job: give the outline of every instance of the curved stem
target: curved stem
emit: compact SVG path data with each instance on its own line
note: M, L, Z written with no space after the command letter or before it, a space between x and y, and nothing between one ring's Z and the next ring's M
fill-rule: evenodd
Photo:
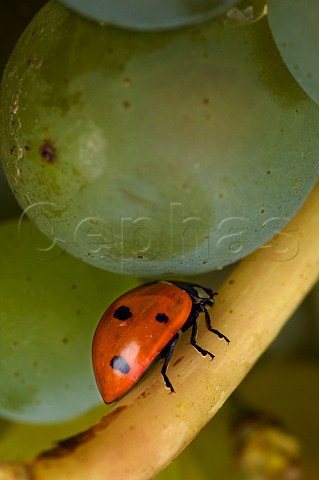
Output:
M214 361L204 358L189 346L189 339L185 334L176 349L169 371L176 393L170 394L163 384L159 365L127 396L118 403L113 410L96 425L76 436L60 443L58 447L41 455L28 464L14 465L3 465L0 469L0 480L32 479L37 480L101 480L112 478L119 480L138 480L151 478L175 458L220 408L275 337L319 277L319 183L303 207L286 227L269 244L262 247L240 263L221 287L215 306L211 313L213 325L231 339L230 346L207 331L203 321L199 329L198 342L216 355Z

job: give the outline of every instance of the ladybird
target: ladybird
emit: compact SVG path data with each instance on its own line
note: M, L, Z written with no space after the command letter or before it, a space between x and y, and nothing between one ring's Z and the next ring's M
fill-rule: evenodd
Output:
M193 347L204 356L208 355L213 359L214 355L201 347L196 343L197 331L197 321L200 313L204 312L207 329L229 343L228 338L211 326L211 319L206 306L214 306L214 298L217 293L208 288L177 281L158 281L141 285L122 295L107 308L98 325L93 338L92 352L93 368L100 393L105 403L112 403L122 397L131 389L157 357L165 358L161 372L166 385L174 393L174 389L166 373L171 358L180 333L192 328L190 342Z

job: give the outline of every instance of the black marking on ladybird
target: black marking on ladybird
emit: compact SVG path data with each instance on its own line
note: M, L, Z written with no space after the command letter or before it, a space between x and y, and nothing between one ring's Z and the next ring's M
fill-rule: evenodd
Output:
M123 357L119 355L117 355L112 358L110 362L110 366L111 366L113 370L117 370L121 372L119 373L125 374L129 373L130 369L130 367L129 365Z
M122 305L115 310L113 314L113 317L119 320L126 320L132 317L132 313L129 307Z
M57 156L55 148L53 144L50 140L44 140L44 141L39 150L39 152L42 158L46 163L53 164L56 160Z
M158 321L160 323L167 323L169 319L169 317L164 313L158 313L155 317L156 321Z

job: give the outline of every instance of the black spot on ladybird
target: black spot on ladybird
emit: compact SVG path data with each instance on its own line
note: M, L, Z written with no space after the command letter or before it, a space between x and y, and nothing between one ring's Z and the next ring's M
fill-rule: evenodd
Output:
M125 320L129 319L132 315L132 313L129 307L122 305L115 310L113 314L113 317L118 319L121 320Z
M123 357L119 355L117 355L112 358L110 362L110 366L111 366L113 370L117 370L124 374L125 374L129 373L130 369L130 367L129 365Z
M163 323L167 323L168 321L168 316L164 313L158 313L155 318L158 322Z

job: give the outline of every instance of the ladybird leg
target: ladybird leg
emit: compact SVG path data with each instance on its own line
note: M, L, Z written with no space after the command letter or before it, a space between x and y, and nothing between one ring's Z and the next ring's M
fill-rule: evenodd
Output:
M213 360L215 357L215 355L214 355L208 351L199 346L196 342L198 326L197 325L197 319L194 319L194 321L192 325L192 329L191 338L190 342L193 347L204 356L209 355Z
M206 326L209 331L217 335L220 339L224 339L229 345L230 341L227 337L217 330L212 328L210 315L206 308L204 308L205 318Z
M171 393L175 392L175 391L166 373L167 369L173 353L174 348L178 340L180 334L176 334L171 340L165 349L165 358L164 363L161 370L161 373L165 382L166 387L170 389Z

